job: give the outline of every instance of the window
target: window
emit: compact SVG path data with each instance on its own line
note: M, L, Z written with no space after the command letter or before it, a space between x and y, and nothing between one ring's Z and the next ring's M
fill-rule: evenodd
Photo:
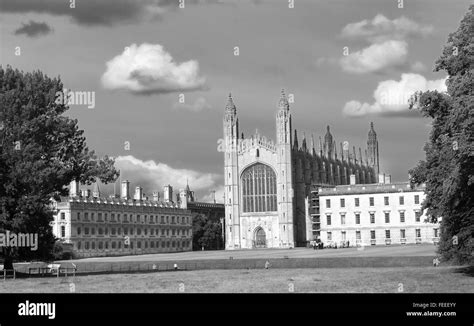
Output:
M332 241L332 232L327 232L327 239L328 241Z
M345 231L341 231L341 237L342 241L346 241L346 232Z
M94 235L95 235L95 228L91 228L91 234ZM93 249L94 249L94 248L93 247Z
M385 223L390 223L390 213L388 212L384 212L385 218Z
M417 238L421 238L421 230L419 229L415 229L416 236Z
M360 203L360 202L359 198L355 198L355 207L359 207Z
M404 211L400 211L400 222L403 223L405 222L405 213Z
M360 213L355 213L355 224L360 224Z
M386 239L390 239L390 230L385 230L385 237Z
M401 239L405 239L406 235L405 234L405 229L401 229L400 232L400 237Z
M331 225L331 216L329 213L327 216L327 225Z
M87 221L88 219L88 212L85 212L84 215L85 220Z
M374 206L374 197L369 197L369 204L370 206Z
M77 219L79 222L81 218L81 214L79 211L77 214Z
M92 242L91 245L91 249L95 250L95 242Z
M164 216L161 216L161 224L164 224L165 223Z
M103 249L103 244L104 243L100 242L98 244L98 249Z
M88 250L89 248L89 242L85 242L85 249Z
M98 229L98 233L99 235L103 235L103 230L100 226Z
M384 198L384 205L387 205L385 206L389 205L389 198L390 197L386 196Z
M331 200L330 199L326 199L326 206L327 208L331 208Z
M85 227L84 232L85 235L89 235L89 228L87 227Z
M434 237L439 237L439 229L438 228L434 228L433 231Z
M370 215L370 223L373 224L375 223L375 213L369 213Z
M128 235L128 228L125 227L123 230L124 235Z
M66 235L65 226L61 226L61 237L63 237L63 239Z
M91 213L91 221L94 221L95 218L95 214L93 213ZM95 246L95 245L94 244L94 246ZM93 249L94 249L94 248L93 247Z
M77 229L77 235L80 235L81 233L81 229L79 226Z
M257 163L247 168L242 174L241 180L242 186L242 192L243 212L260 212L277 211L277 182L276 175L272 168L265 164Z
M172 216L171 223L174 224L175 222L175 216Z
M104 220L107 221L108 219L108 215L106 212L104 215Z
M61 220L65 220L65 213L63 212L61 212Z
M77 249L80 250L81 248L81 241L78 241L77 244Z
M345 207L345 200L346 199L342 198L340 200L340 206L341 208Z
M137 248L141 249L141 241L138 241L137 244Z
M345 225L345 219L346 215L345 214L341 214L341 225Z
M416 222L420 222L421 214L422 216L421 211L415 211L415 220Z
M404 205L404 196L400 196L399 199L399 203L400 205Z
M419 204L419 195L415 195L414 198L414 202L415 204Z
M356 231L356 240L361 240L361 231Z
M102 213L98 213L98 220L99 222L102 221Z
M377 239L376 238L375 230L371 230L370 232L371 236L371 239L373 240Z

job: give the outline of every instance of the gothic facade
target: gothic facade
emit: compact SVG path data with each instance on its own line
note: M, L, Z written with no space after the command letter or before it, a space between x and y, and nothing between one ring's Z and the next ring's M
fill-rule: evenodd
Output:
M246 140L239 132L239 124L236 107L230 94L225 110L224 121L225 155L224 159L225 195L225 219L226 249L255 248L263 247L274 248L288 248L306 245L308 241L313 240L312 224L308 201L311 196L311 187L316 185L327 186L341 185L355 183L375 183L379 172L378 142L372 123L370 128L367 149L363 159L361 148L358 157L354 146L351 154L348 142L341 143L339 156L337 152L337 146L328 126L323 142L319 137L319 147L316 151L313 136L309 147L304 135L300 146L297 135L297 131L292 129L291 115L288 99L282 89L276 116L276 142L257 133Z

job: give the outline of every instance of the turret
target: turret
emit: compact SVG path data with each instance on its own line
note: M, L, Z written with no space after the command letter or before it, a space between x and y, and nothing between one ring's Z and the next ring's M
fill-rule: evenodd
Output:
M371 121L370 128L368 135L367 147L368 157L368 163L369 167L373 168L376 176L379 174L379 157L378 142L376 133L374 129L374 125Z

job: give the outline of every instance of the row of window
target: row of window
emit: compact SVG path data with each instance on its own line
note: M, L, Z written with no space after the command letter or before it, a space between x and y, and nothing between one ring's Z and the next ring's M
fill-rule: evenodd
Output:
M141 215L137 214L135 217L133 214L123 214L123 219L121 218L121 214L117 214L113 213L110 214L110 221L108 218L108 213L97 213L97 222L111 222L150 223L157 223L161 222L161 224L190 224L192 218L188 216L167 216L149 215ZM84 212L83 216L85 221L89 221L89 216L91 221L95 221L95 213ZM81 212L77 212L77 220L80 221L82 216ZM65 220L65 213L61 211L61 220Z
M191 229L164 229L150 228L152 229L144 228L132 228L128 229L127 227L121 228L116 228L112 227L110 230L110 235L142 235L142 231L145 236L149 235L153 236L154 235L158 236L160 235L165 236L173 235L181 236L190 236L192 231ZM96 235L96 228L84 227L84 235ZM109 235L109 229L101 227L97 228L97 235ZM61 225L61 233L62 237L65 237L65 227ZM82 231L81 227L77 227L77 235L81 235Z
M414 211L415 215L415 222L421 222L422 211ZM399 214L399 219L401 223L405 223L405 211L400 211ZM390 212L384 212L385 222L386 223L390 223L391 217ZM341 225L345 225L346 223L346 213L340 213ZM360 213L354 213L355 223L356 224L360 224ZM369 214L371 224L375 224L375 213L371 212ZM327 225L331 225L332 221L332 215L330 214L326 214L327 220Z
M406 239L406 231L405 229L401 229L399 230L400 234L400 238L402 239ZM375 230L370 230L370 239L372 240L376 240L376 234ZM385 239L391 239L391 231L393 230L385 230ZM415 229L415 234L416 238L421 238L421 229ZM433 228L433 236L435 237L439 237L439 229L435 228L434 230ZM341 239L342 241L346 241L346 231L341 231ZM361 231L356 231L356 240L361 240ZM327 239L328 241L332 241L332 232L327 232Z
M346 207L346 199L344 198L340 198L340 207L342 208ZM355 207L359 207L360 205L360 198L356 197L355 199L354 197L354 203ZM375 204L375 197L369 197L369 206L374 206ZM420 201L420 196L418 195L414 195L414 203L419 205ZM403 196L399 196L399 205L404 205L405 203L405 197ZM385 195L384 200L384 205L388 206L389 205L390 205L389 197ZM326 206L327 208L331 208L331 199L326 199Z
M77 250L83 250L81 249L87 250L91 249L93 250L97 249L101 250L106 249L134 249L135 246L137 249L160 248L179 248L186 249L190 247L191 243L190 241L135 241L137 242L131 241L130 245L124 244L122 246L122 242L118 241L114 241L110 242L110 248L108 241L98 241L96 246L96 242L92 241L93 242L85 241L84 243L84 247L82 247L82 242L78 240L77 245Z

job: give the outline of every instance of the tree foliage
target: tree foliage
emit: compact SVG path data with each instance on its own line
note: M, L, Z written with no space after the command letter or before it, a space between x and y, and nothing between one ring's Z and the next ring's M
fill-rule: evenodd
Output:
M208 217L202 214L195 214L193 217L193 250L202 250L202 246L206 250L214 250L223 249L224 245L222 235L222 228L219 222L209 220Z
M106 156L100 159L87 146L83 131L78 128L78 122L63 115L68 109L67 105L56 100L64 85L59 78L51 78L38 71L26 73L8 66L5 69L0 65L0 232L8 231L16 233L37 233L39 238L38 251L32 251L28 248L13 248L3 247L2 253L6 259L18 258L25 259L41 258L46 259L51 257L53 245L55 241L50 224L53 218L53 211L51 205L51 198L59 199L60 195L67 195L67 187L73 179L90 185L97 178L106 183L117 180L118 174L114 167L114 160Z
M426 183L426 189L427 197L423 204L431 221L441 220L441 236L438 251L445 260L450 260L460 263L473 263L474 203L474 98L473 94L474 86L474 5L471 5L467 13L461 22L457 31L449 35L448 44L444 47L441 57L436 61L435 71L445 70L448 74L447 85L447 94L434 91L420 92L414 95L411 102L411 106L421 111L424 116L432 120L432 127L428 141L425 146L426 159L410 171L412 184Z

